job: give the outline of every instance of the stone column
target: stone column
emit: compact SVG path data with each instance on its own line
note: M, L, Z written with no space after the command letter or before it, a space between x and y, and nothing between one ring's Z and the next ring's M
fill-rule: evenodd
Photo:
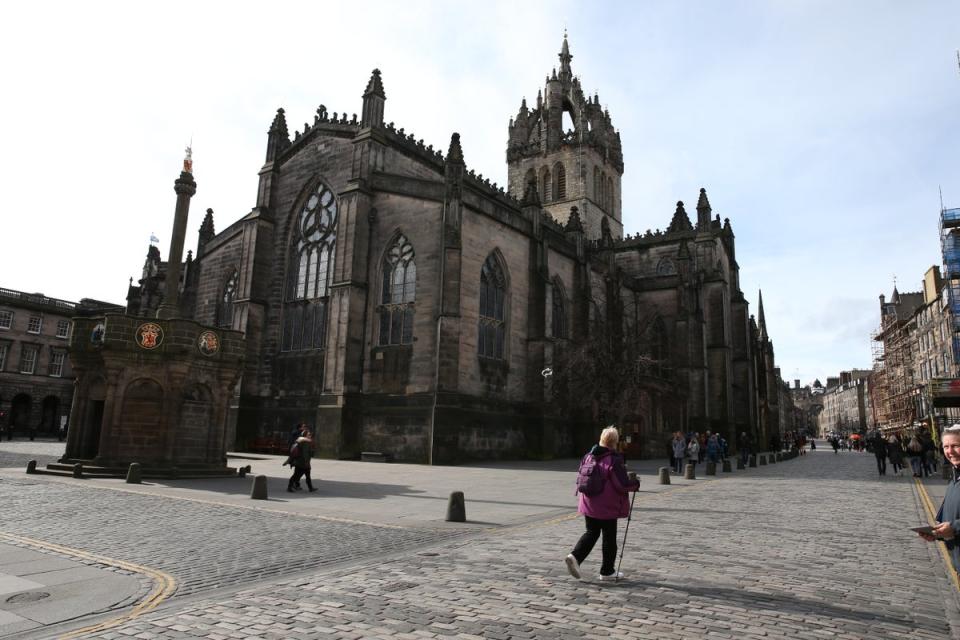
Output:
M188 160L184 161L184 169L175 183L174 187L177 197L173 227L168 258L163 300L157 312L157 318L171 318L179 315L179 284L181 265L189 208L190 198L196 193L196 184L189 169Z

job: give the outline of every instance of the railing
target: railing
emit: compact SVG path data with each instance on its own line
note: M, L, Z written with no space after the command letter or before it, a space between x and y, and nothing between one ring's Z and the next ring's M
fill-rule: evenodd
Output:
M48 297L38 293L32 294L4 288L0 287L0 297L9 298L27 302L52 306L73 311L77 307L76 303Z

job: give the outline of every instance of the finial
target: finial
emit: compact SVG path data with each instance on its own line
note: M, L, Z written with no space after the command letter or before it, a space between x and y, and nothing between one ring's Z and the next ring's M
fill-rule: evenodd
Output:
M183 172L187 173L192 174L192 137L191 142L186 146L185 151L185 156L183 162Z

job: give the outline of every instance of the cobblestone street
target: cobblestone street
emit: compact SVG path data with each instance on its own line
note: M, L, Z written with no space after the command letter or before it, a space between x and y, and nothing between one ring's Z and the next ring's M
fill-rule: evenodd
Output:
M177 595L152 613L87 637L110 638L417 638L440 637L479 638L956 638L957 597L936 547L921 542L908 528L924 521L911 478L890 476L878 481L872 455L818 452L785 463L742 471L638 496L622 568L627 577L619 583L598 582L599 546L584 564L585 581L571 579L562 562L582 530L571 489L569 514L511 527L451 531L339 522L165 498L68 486L40 479L0 482L5 504L2 531L57 542L169 571L182 583ZM524 471L514 471L518 496L524 492ZM233 585L235 590L204 594L205 590ZM58 506L37 511L35 504Z

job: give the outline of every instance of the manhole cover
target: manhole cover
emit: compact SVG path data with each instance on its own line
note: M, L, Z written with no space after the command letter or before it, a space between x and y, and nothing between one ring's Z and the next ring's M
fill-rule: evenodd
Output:
M22 593L16 594L7 598L6 602L15 604L20 603L35 602L46 598L50 596L50 593L40 592L24 592Z

